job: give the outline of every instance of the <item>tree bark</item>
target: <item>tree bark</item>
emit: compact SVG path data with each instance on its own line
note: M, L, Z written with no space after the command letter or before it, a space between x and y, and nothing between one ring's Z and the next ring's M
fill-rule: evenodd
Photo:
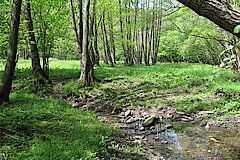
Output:
M19 30L20 16L22 0L14 0L13 3L12 14L10 27L9 40L9 44L8 55L4 73L3 80L0 92L0 101L7 102L9 101L9 97L12 86L12 83L14 72L16 65L17 46L18 42L18 34Z
M225 0L177 0L181 3L187 6L193 10L198 14L207 18L222 28L231 33L232 33L238 37L240 37L240 33L235 34L234 32L234 28L238 25L240 24L240 11L234 8Z
M106 50L107 58L113 68L114 64L111 54L111 51L108 38L108 35L105 22L105 14L104 16L105 12L102 16L102 26L104 37L105 44L106 46Z
M124 61L126 65L127 63L127 57L126 59L127 55L127 51L126 47L124 43L124 32L123 25L124 27L123 22L122 7L122 0L118 0L119 4L119 9L120 21L120 25L121 39L121 43L123 51L124 57Z
M73 2L74 1L70 0L70 11L72 23L73 33L74 31L75 40L78 52L79 52L79 55L81 55L82 49L80 39L77 28L75 16Z
M32 64L33 74L41 83L45 83L47 79L47 75L46 77L45 74L42 68L41 69L40 61L37 44L36 41L35 37L33 24L31 12L31 8L29 0L26 0L24 6L24 12L26 23L26 25L28 33L28 40L30 47L32 60Z
M112 15L111 16L109 11L108 14L108 19L110 24L109 25L109 29L110 39L111 49L113 56L113 63L116 64L116 51L115 46L114 33L113 29L114 30Z
M152 65L155 65L157 62L158 53L160 44L161 28L162 28L162 0L160 0L159 3L159 5L160 13L159 13L155 16L157 16L157 22L156 33L155 33L156 35L154 39L154 48L152 60Z
M94 43L95 57L95 65L100 66L100 57L98 47L98 26L96 22L96 18L93 20L95 21L94 24L94 35L93 40L94 38Z
M80 80L81 79L83 83L83 85L89 86L87 85L91 85L94 80L94 73L93 64L90 58L90 53L88 48L89 44L89 38L88 40L89 32L89 16L90 4L90 0L85 0L84 9L84 13L83 30L83 41L82 48L83 46L82 55L82 67Z

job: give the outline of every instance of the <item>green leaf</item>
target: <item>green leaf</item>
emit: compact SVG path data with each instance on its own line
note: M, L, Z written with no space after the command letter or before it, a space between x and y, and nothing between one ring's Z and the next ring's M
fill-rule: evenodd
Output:
M236 34L240 33L240 25L237 25L234 29L234 33L236 33Z
M181 12L184 13L189 13L190 12L190 8L186 7L185 7L181 9Z

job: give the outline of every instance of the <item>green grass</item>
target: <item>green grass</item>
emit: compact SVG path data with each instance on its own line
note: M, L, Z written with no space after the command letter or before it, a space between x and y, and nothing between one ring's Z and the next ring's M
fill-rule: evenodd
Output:
M78 79L80 75L79 61L50 61L50 76L53 84L49 84L40 88L35 85L31 72L31 62L20 60L17 65L16 74L16 79L13 83L13 94L11 94L11 104L0 105L0 131L1 135L0 144L0 158L7 159L44 159L48 160L57 159L96 159L100 154L104 155L107 151L106 144L111 136L112 130L109 126L103 124L98 121L94 114L78 109L73 108L62 100L52 99L48 93L51 93L53 86L59 83L64 84L57 88L66 95L77 95L83 100L94 96L102 100L110 102L111 107L115 108L123 106L144 107L154 107L163 108L169 106L176 107L178 110L188 112L197 112L203 110L225 111L229 115L240 115L240 100L239 96L240 90L240 86L239 75L228 70L220 69L209 65L180 63L164 63L153 66L136 65L131 67L127 67L121 64L114 67L110 67L104 64L100 68L96 68L95 73L97 78L104 81L83 89ZM0 60L0 79L4 68L4 62ZM125 147L130 153L134 149L139 154L139 149Z
M112 67L104 64L95 70L96 77L100 80L112 80L112 83L101 83L96 84L91 87L83 89L78 79L80 75L79 61L53 61L50 63L51 71L51 77L53 82L64 82L64 86L60 89L69 95L75 94L84 99L85 97L95 95L107 100L112 99L113 107L128 104L135 106L149 107L156 106L161 108L167 106L167 105L174 106L179 110L189 112L195 112L203 110L225 110L227 114L234 115L239 114L239 101L237 96L227 96L230 94L240 93L240 75L229 70L221 69L209 65L182 63L164 63L154 66L135 65L131 67L127 67L122 64ZM19 77L20 81L16 81L17 84L15 85L18 90L22 88L31 93L35 92L39 93L39 90L29 83L30 65L30 61L19 61L17 68L17 77ZM220 96L216 95L219 91L223 92L225 96ZM44 92L51 90L51 86L47 87ZM145 94L146 96L142 98L141 94Z
M106 141L111 133L111 128L99 122L95 116L91 113L73 108L62 101L49 98L42 98L32 94L12 94L11 99L11 103L8 105L2 105L0 108L0 127L5 129L8 131L2 132L0 144L0 153L4 154L3 159L47 159L51 160L62 159L78 159L82 158L87 159L93 159L102 151L106 150Z

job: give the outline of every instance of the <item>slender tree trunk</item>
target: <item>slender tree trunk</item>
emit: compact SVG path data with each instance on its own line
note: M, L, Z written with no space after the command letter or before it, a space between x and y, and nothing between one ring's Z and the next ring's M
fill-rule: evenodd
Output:
M138 34L137 25L138 17L138 13L139 7L138 9L139 3L139 2L140 1L136 0L135 8L134 23L134 31L133 42L135 46L134 47L134 52L135 58L134 58L136 63L139 64L140 62L139 63L140 59L139 45Z
M103 13L102 21L102 25L104 37L105 45L106 45L106 49L107 53L106 51L108 61L110 62L111 66L114 66L114 63L111 55L111 51L108 38L108 35L105 22L105 16Z
M82 49L82 45L80 40L81 38L78 33L76 22L75 14L74 9L73 2L74 1L70 0L70 15L71 13L72 26L74 34L76 44L78 52L79 52L79 55L81 55Z
M150 16L146 15L146 21L147 25L146 23L145 38L145 44L144 49L145 47L144 53L144 57L145 65L148 66L150 65L149 62L148 56L149 58L148 53L149 53L148 50L149 52L149 47L151 46L147 45L150 43L148 43L150 40L149 36L150 38L149 31L149 23L148 25L149 21L149 17ZM147 10L149 10L149 2L148 0L148 5Z
M12 83L14 72L16 65L17 46L18 42L18 34L19 30L20 16L22 0L15 0L13 1L12 14L10 26L9 40L9 44L8 55L4 73L2 84L0 91L0 101L7 102L9 101L9 97L12 86Z
M102 40L104 52L104 58L103 59L105 64L110 64L108 63L109 59L108 61L108 57L107 53L108 55L107 51L106 47L107 49L106 44L105 37L103 24L101 21L102 38Z
M31 50L32 62L33 75L42 83L46 82L47 78L47 77L44 72L42 68L41 67L40 63L40 59L38 51L38 48L36 42L34 31L32 18L31 13L31 9L29 0L26 0L25 3L24 11L26 23L27 31L28 29L29 42Z
M94 73L93 64L90 58L90 55L88 47L89 43L89 38L88 40L89 32L89 16L90 4L90 0L85 0L84 9L84 13L83 30L83 42L82 47L83 45L82 60L82 66L81 75L80 79L82 80L84 85L91 85L94 80Z
M83 3L83 0L77 0L78 4L78 35L79 41L81 48L80 60L81 60L82 48L83 48L82 44L83 46L83 8L82 10L83 6L82 7Z
M157 35L155 37L154 40L155 41L154 44L155 42L154 47L152 61L152 65L155 65L157 62L158 53L160 44L161 28L162 28L162 0L160 0L159 4L160 6L159 5L160 11L161 12L157 14L157 25L155 34Z
M94 40L94 44L95 56L95 64L98 66L100 66L100 57L98 47L98 26L96 22L96 18L93 20L95 21L94 26L94 38L93 36Z
M126 66L128 62L127 61L127 51L126 47L124 43L124 36L123 23L122 8L122 0L118 0L119 4L119 8L120 20L120 25L121 39L121 43L124 55L124 60Z
M127 63L125 64L130 66L133 65L134 61L133 63L133 55L131 42L132 40L131 25L130 9L131 5L129 1L128 6L126 4L125 7L126 8L128 9L128 14L126 16L126 34L127 46L126 44L127 48L126 57L126 61Z
M92 0L91 16L91 19L89 27L89 32L90 30L89 35L89 44L90 42L89 48L91 53L90 56L91 60L93 64L94 67L95 63L95 59L96 59L94 47L94 31L95 15L95 4L96 0Z
M49 78L49 57L47 53L48 52L47 45L47 28L46 23L44 23L43 34L43 53L42 57L43 63L43 70L47 79Z
M111 47L113 58L113 63L116 64L116 51L115 47L114 34L113 30L114 30L112 17L108 11L108 18L110 23L109 26L110 40Z

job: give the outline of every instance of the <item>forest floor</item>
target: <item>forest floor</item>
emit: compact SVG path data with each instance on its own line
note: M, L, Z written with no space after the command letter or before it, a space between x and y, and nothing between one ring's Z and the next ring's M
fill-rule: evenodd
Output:
M90 87L83 88L78 80L79 74L79 65L77 61L54 61L50 62L52 84L41 87L36 87L31 76L30 65L29 61L20 61L17 67L16 74L17 78L14 82L14 91L11 104L0 106L0 134L3 138L0 142L0 159L42 159L80 159L93 159L97 157L101 159L207 159L211 158L226 159L239 159L240 129L240 76L230 71L207 65L180 63L173 64L167 63L147 67L142 65L130 67L119 65L112 67L104 65L96 69L96 76L101 82L97 83Z

